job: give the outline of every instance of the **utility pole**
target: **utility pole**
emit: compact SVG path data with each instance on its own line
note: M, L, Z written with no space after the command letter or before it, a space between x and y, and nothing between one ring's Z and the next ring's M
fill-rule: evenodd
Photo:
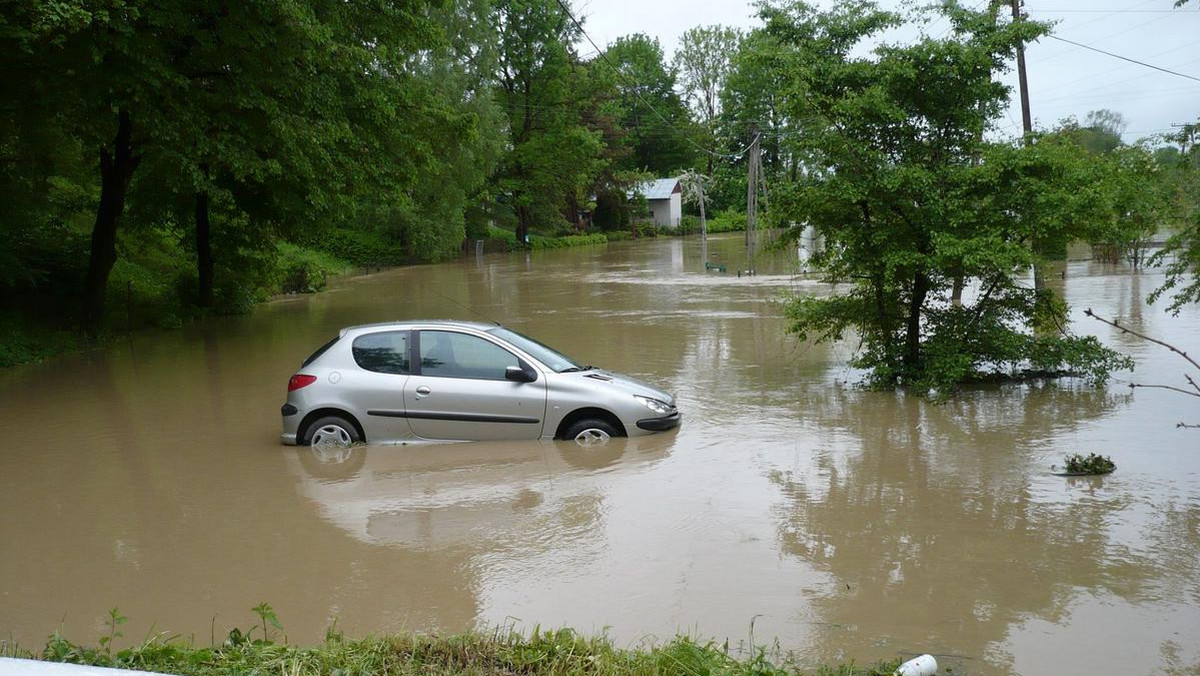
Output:
M755 129L753 140L749 149L748 160L748 183L746 231L745 242L747 247L754 247L756 230L758 176L759 172L760 137Z
M1017 64L1022 112L1023 131L1026 145L1030 143L1030 136L1032 129L1030 106L1024 48L1023 42L1017 42ZM1014 24L1022 20L1020 9L1021 0L1010 0Z

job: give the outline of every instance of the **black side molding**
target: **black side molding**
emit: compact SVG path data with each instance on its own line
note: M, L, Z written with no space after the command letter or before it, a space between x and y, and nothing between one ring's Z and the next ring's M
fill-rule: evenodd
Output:
M542 422L538 418L515 416L457 414L433 412L418 412L412 413L403 411L381 410L367 410L368 415L382 417L418 419L469 422L531 424L538 424Z

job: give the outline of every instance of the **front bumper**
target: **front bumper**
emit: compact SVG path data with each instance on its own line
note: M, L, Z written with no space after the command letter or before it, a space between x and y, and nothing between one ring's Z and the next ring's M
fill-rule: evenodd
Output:
M636 424L639 429L650 431L663 431L675 428L681 424L682 416L677 410L676 412L666 417L652 418L638 420Z

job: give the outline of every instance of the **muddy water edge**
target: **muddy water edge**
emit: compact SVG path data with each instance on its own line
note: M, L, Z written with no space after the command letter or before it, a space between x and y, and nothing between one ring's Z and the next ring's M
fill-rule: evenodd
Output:
M678 633L740 645L779 645L809 665L906 657L926 652L968 674L1181 673L1200 671L1200 431L1176 428L1178 421L1200 422L1194 399L1165 391L1127 389L1129 380L1184 386L1182 361L1164 350L1081 317L1087 307L1200 352L1200 314L1193 308L1174 319L1142 300L1161 278L1119 266L1074 259L1049 276L1075 309L1075 326L1136 357L1138 367L1101 391L1073 381L977 388L942 404L855 387L859 374L846 365L853 344L811 346L786 335L778 301L785 293L829 293L828 287L798 275L787 254L761 254L748 261L739 236L694 240L667 239L519 255L480 257L347 279L325 294L280 299L245 317L214 319L171 333L140 334L110 348L0 372L0 420L9 440L0 456L0 640L36 649L56 628L74 640L96 643L110 607L126 615L125 642L163 631L206 643L256 621L249 609L265 600L274 606L290 642L318 642L333 623L348 634L569 626L586 633L606 632L620 647L667 640ZM410 317L498 320L582 360L641 378L676 393L686 420L678 431L586 450L558 442L360 448L334 457L278 444L279 410L288 377L308 354L343 326ZM1119 470L1104 478L1063 478L1049 474L1049 466L1074 451L1110 454ZM726 262L728 272L705 271L705 260Z

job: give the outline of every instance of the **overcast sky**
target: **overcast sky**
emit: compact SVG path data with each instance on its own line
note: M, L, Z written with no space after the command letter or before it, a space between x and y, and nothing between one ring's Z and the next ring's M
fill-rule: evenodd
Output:
M1173 124L1196 122L1200 115L1200 0L1192 0L1185 8L1173 9L1173 0L1027 0L1024 10L1032 19L1057 22L1052 32L1056 37L1198 79L1173 75L1048 37L1028 46L1026 55L1034 129L1046 129L1072 114L1082 122L1089 111L1106 108L1122 114L1128 123L1124 137L1127 142L1171 130ZM751 2L730 0L572 0L573 11L584 18L585 32L602 48L622 36L641 32L659 40L669 60L682 33L695 26L724 25L748 30L759 26ZM1013 104L1006 118L999 121L1002 133L1020 134L1021 120L1015 68L1005 77L1013 86ZM936 37L945 33L947 22L929 24L925 32ZM582 55L595 52L585 40L579 48ZM899 7L897 0L881 0L881 7ZM968 6L982 6L985 0L961 0ZM828 0L818 4L829 8Z

